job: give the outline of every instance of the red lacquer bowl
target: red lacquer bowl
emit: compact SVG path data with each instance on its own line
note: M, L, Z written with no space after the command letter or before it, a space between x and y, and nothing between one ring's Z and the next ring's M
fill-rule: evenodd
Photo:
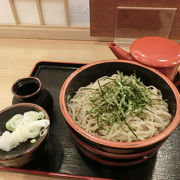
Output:
M180 121L180 95L177 89L173 83L164 75L158 71L152 68L139 64L139 63L126 60L105 60L101 61L88 64L80 68L71 74L65 81L61 89L59 97L60 104L60 108L62 112L66 122L69 130L78 148L85 154L90 158L103 164L114 166L127 166L137 164L142 162L152 157L158 150L165 141L168 138L178 125ZM135 70L137 76L141 78L141 79L145 85L152 85L156 87L161 90L164 99L168 99L169 112L171 113L172 117L172 121L168 127L162 132L158 135L154 137L145 140L134 142L114 142L102 139L90 134L80 127L75 122L68 113L66 101L68 96L72 97L75 93L80 87L85 86L99 78L105 75L110 76L115 73L118 69L125 74L133 74Z

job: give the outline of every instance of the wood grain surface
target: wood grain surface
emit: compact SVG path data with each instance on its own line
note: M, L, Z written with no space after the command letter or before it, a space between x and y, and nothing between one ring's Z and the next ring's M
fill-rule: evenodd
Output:
M89 63L97 60L110 59L117 59L114 55L109 49L106 42L86 41L72 41L50 40L43 40L21 39L0 39L0 97L1 101L0 105L0 109L2 109L10 105L11 105L12 96L11 89L12 84L18 79L28 76L33 68L37 62L42 61L47 61L78 62Z
M78 41L52 40L30 39L11 39L1 38L0 41L0 103L0 110L10 105L12 100L11 86L17 79L29 76L29 75L36 64L40 61L70 62L75 62L88 63L100 60L107 59L117 59L107 46L107 42L89 41ZM49 179L67 179L66 177L60 178L61 177L40 176L24 173L18 173L6 171L0 171L0 180L11 180L9 179L18 180L28 180L32 179L34 180ZM165 171L161 168L162 171L158 171L159 175L157 176L164 178L163 174ZM158 157L161 155L160 153ZM165 157L161 158L164 159Z
M47 40L23 39L10 39L2 38L0 41L0 103L0 110L6 107L11 105L12 98L11 87L12 85L17 79L29 76L36 63L40 61L45 61L68 62L78 62L87 63L99 60L108 59L117 59L107 46L107 42L85 41L71 41L51 40ZM0 180L11 180L9 179L18 180L31 180L29 179L37 180L56 179L58 178L50 177L40 176L18 173L11 172L5 171L0 171ZM65 177L61 179L66 179Z
M117 12L117 7L140 7L161 8L177 8L177 9L172 26L171 32L170 33L169 38L176 40L180 40L180 23L179 19L180 15L180 1L176 0L173 1L169 0L164 1L164 0L155 1L153 0L146 1L142 0L125 0L127 1L119 0L115 0L111 1L107 0L90 0L90 21L91 35L94 36L103 36L114 37L115 35L116 20ZM148 22L154 26L154 22L153 18Z

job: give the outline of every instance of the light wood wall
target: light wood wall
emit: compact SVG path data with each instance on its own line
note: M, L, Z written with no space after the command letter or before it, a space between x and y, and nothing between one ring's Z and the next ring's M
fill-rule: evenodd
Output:
M65 25L49 25L45 24L45 22L42 10L42 1L44 0L34 0L36 5L40 24L22 24L18 15L17 9L15 5L15 0L9 0L9 3L11 8L12 14L14 18L15 24L0 24L0 37L17 38L30 38L51 39L58 39L79 40L93 40L108 41L112 41L113 39L114 38L98 37L91 37L90 34L90 29L89 25L83 26L71 26L69 12L68 0L58 0L64 3L64 8L66 23Z

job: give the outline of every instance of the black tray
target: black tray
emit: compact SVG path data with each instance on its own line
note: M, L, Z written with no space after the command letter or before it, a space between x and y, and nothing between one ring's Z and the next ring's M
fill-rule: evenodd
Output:
M157 154L152 158L141 164L128 167L111 167L100 164L89 159L77 149L70 135L66 126L65 121L60 110L59 103L59 95L60 89L63 83L68 76L74 71L78 68L84 64L65 63L51 62L40 62L36 64L36 65L30 75L37 77L41 80L43 86L50 92L53 97L54 103L53 113L51 115L51 125L49 135L44 145L43 150L42 156L33 161L25 167L18 171L27 172L31 172L40 174L64 177L75 177L84 179L101 178L107 178L131 180L176 180L180 179L180 174L179 176L180 168L180 128L179 126L163 145L159 150ZM13 170L13 168L9 168L8 170Z

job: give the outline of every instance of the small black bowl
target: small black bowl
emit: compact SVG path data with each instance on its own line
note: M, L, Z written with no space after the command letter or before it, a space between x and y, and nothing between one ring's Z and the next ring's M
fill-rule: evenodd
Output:
M8 152L0 150L0 164L4 166L13 167L20 167L26 164L32 160L34 156L36 151L46 138L49 128L48 126L46 133L42 136L37 136L36 138L36 142L34 143L30 143L30 140L26 140L28 141L22 143L18 146L14 148ZM42 107L35 104L29 103L20 103L8 107L0 111L0 134L1 136L3 132L7 130L5 125L8 120L16 114L23 114L28 111L32 111L43 112L45 115L45 119L49 119L49 117L47 113Z
M12 104L23 103L31 103L36 104L44 108L50 116L53 106L53 99L49 91L45 88L43 86L40 80L36 77L25 77L27 78L22 78L17 80L12 86L11 91L13 95Z

